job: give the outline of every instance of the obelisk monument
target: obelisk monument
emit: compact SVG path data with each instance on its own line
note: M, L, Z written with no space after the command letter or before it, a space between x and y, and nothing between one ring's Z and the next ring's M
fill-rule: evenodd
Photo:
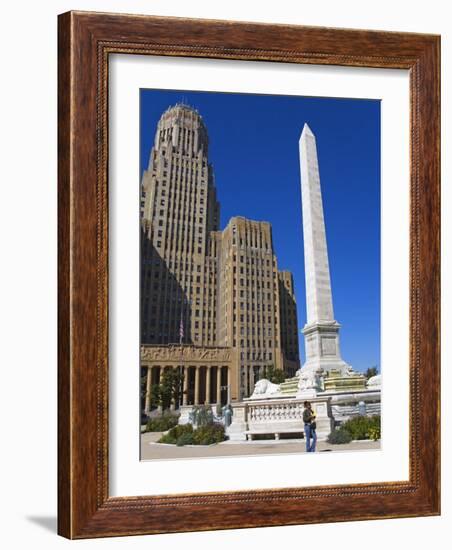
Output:
M320 368L325 373L334 370L340 372L343 377L350 373L351 367L341 359L339 340L340 325L334 318L331 284L322 200L316 142L315 136L307 124L305 124L301 136L299 145L300 151L302 206L304 247L306 295L307 313L307 323L303 329L305 340L306 360L301 370L304 374L319 372Z

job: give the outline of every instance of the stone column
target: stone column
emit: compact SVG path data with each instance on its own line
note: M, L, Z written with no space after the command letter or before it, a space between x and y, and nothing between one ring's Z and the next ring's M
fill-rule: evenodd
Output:
M206 404L210 404L211 397L210 395L211 375L211 368L212 367L208 366L206 368L206 397L205 402Z
M194 399L194 403L195 405L199 405L199 388L200 382L199 378L200 368L198 364L195 369L195 380Z
M175 411L176 407L175 398L171 399L170 409L171 411ZM176 366L170 367L173 371L177 369L178 367Z
M220 404L221 406L221 368L219 365L217 368L216 393L217 395L216 400L217 404Z
M250 381L250 394L251 396L254 390L255 380L254 370L254 367L253 365L249 367Z
M153 367L149 366L148 365L147 372L146 386L145 405L145 412L148 413L150 412L151 387L152 368Z
M226 367L227 371L227 404L229 404L231 400L231 371L230 367Z
M160 368L159 384L163 383L162 382L163 377L165 372L166 367L162 366ZM163 406L164 405L160 404L158 409L160 414L163 414Z
M188 403L188 385L189 367L185 366L183 370L184 374L183 389L183 404L185 407Z

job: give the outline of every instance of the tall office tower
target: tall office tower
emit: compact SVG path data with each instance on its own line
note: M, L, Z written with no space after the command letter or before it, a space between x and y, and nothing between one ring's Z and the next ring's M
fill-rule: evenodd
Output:
M213 259L206 265L206 256L209 252L209 233L219 227L219 204L217 200L212 167L208 162L208 137L206 128L200 115L192 108L179 104L165 111L159 121L147 169L143 174L141 208L142 221L141 324L141 343L164 344L178 342L204 344L214 330L201 317L201 308L209 298L209 285L216 267Z
M226 393L233 401L248 396L253 392L255 382L266 375L266 368L271 365L292 376L299 367L298 340L293 283L290 272L278 272L270 222L232 217L223 232L219 230L220 207L217 200L212 168L208 162L208 139L206 127L197 111L184 105L176 105L165 112L159 121L148 165L142 180L141 217L141 335L143 372L147 370L149 387L158 380L163 369L172 368L185 372L184 404L197 404L205 402L226 402ZM281 281L287 281L287 288L281 289ZM279 310L283 298L284 314Z
M279 320L279 299L277 262L273 247L271 225L267 222L254 221L241 217L233 217L223 232L222 248L220 262L221 268L219 302L219 344L238 349L237 357L241 394L248 396L254 387L254 382L265 375L265 365L272 365L283 368L280 345Z

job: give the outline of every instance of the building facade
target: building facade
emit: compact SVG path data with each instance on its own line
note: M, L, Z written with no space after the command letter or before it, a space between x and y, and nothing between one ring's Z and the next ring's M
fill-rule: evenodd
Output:
M298 338L295 296L291 272L278 270L270 223L238 217L231 218L225 229L220 231L220 205L217 198L213 169L208 160L208 133L202 118L197 111L185 105L179 104L168 109L160 118L148 164L142 179L141 210L141 365L147 375L145 408L149 409L149 394L151 385L158 382L164 368L177 369L184 374L184 404L219 403L241 400L252 393L256 380L264 376L268 365L283 370L291 377L299 367Z

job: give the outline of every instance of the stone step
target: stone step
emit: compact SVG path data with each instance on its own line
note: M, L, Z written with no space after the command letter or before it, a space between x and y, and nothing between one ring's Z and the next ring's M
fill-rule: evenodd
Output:
M296 394L298 389L298 377L292 377L294 378L287 379L283 382L280 384L280 388L281 394L287 395L290 394Z

